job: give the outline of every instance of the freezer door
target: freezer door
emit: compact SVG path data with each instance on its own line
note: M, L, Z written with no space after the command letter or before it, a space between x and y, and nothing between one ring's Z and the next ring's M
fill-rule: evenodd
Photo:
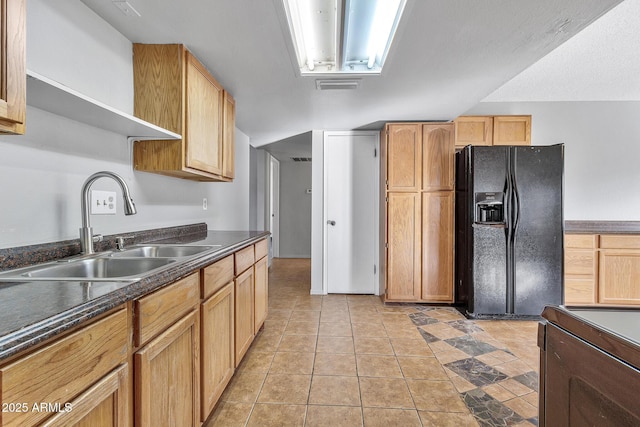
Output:
M472 315L483 315L504 314L506 309L506 229L500 226L492 225L473 224L471 229L472 261L472 284L469 297L468 312ZM471 178L469 195L473 200L476 193L496 192L505 192L507 171L508 151L506 147L474 147L471 152ZM470 209L474 209L474 202L470 202ZM472 222L475 215L471 211L470 215Z
M514 174L518 197L514 239L515 277L514 302L515 314L524 315L540 315L545 305L553 304L558 305L563 303L563 170L564 162L562 145L547 146L513 147L515 161Z

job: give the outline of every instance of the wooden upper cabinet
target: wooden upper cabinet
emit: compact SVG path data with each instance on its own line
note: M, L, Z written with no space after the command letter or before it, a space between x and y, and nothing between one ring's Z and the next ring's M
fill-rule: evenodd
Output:
M455 126L455 146L459 148L469 145L489 146L492 145L531 145L531 115L509 115L507 116L460 116L454 120Z
M454 120L455 126L455 146L460 147L471 145L488 146L493 144L493 117L489 116L461 116Z
M223 118L223 160L222 164L223 172L223 176L230 178L234 178L235 164L235 100L226 90L224 93Z
M223 151L222 146L222 115L224 95L222 86L213 78L199 61L189 52L185 50L186 60L186 113L184 138L186 145L186 166L192 168L218 175L222 174Z
M493 145L531 145L531 115L525 116L493 116L493 123L494 131L493 138Z
M420 191L421 187L422 161L422 124L402 124L389 124L387 127L387 158L388 162L387 167L387 191Z
M233 152L225 152L225 136L234 131L226 130L225 117L235 122L235 110L231 111L228 105L232 99L228 94L225 98L224 89L197 59L181 44L160 45L133 44L134 82L134 115L183 136L181 140L166 140L138 141L134 146L134 168L138 170L201 181L230 181L233 177ZM227 150L234 150L233 144L227 143Z
M423 162L422 169L423 173L422 182L422 189L426 191L445 191L454 189L454 162L455 158L454 137L454 125L450 123L444 124L424 124L422 138L422 152Z
M26 32L25 28L26 18L26 0L0 0L0 30L2 43L0 45L0 133L11 134L24 134L26 115L26 56L25 52Z

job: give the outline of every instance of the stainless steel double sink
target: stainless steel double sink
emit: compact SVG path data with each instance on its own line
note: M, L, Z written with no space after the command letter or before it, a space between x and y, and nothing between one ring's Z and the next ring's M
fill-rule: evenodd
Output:
M0 272L0 282L29 281L136 281L147 275L154 273L176 262L181 261L220 247L220 245L194 246L186 245L154 245L136 245L122 251L112 251L93 254L89 256L79 256L12 270Z

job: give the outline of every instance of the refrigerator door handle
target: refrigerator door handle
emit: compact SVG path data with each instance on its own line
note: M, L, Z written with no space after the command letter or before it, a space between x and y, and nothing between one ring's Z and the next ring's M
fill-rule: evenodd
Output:
M513 208L513 228L512 226L513 234L513 241L515 241L515 234L517 231L520 220L521 206L521 202L517 184L516 174L514 169L512 172L512 181L513 201L514 199ZM515 160L515 154L513 159ZM515 161L514 165L515 167Z

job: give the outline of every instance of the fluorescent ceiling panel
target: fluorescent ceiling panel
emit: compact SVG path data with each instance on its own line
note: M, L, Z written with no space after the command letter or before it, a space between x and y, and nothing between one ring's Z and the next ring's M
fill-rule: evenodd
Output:
M296 57L301 75L353 73L372 74L380 74L407 0L283 0L290 31L296 52Z

